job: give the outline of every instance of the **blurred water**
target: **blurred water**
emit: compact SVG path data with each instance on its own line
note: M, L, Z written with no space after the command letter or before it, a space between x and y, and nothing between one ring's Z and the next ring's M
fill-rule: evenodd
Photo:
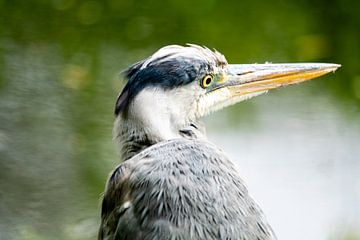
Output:
M35 45L25 48L10 45L8 54L4 54L3 78L11 80L6 82L0 97L0 165L0 239L95 239L99 220L99 204L106 177L118 161L111 134L113 102L120 86L117 76L119 61L113 60L120 55L124 58L135 55L106 45L101 48L101 57L98 63L100 71L90 71L91 57L82 52L66 63L57 45ZM336 74L309 83L276 91L215 114L207 118L209 139L223 147L232 159L236 160L251 192L263 208L280 239L303 239L314 240L337 239L356 239L360 226L360 148L359 114L357 110L343 104L327 92L316 92L320 85L330 81ZM114 79L113 82L100 79Z
M334 239L353 239L347 234L360 232L360 127L358 119L347 120L343 112L339 112L334 100L325 94L311 95L304 93L311 85L283 90L279 93L270 94L254 101L257 114L255 122L256 127L247 128L240 126L230 129L221 127L227 123L219 113L216 120L209 119L211 126L209 133L211 139L224 148L231 158L237 161L240 170L249 186L250 191L263 208L279 239L307 240ZM241 121L241 114L237 117Z

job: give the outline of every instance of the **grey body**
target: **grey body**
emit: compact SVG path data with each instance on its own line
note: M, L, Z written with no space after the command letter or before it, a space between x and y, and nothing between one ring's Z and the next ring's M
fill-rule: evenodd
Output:
M203 140L182 138L158 143L146 149L118 166L112 174L108 182L103 204L102 226L99 235L99 239L119 240L124 239L205 239L232 239L255 240L276 239L258 206L250 196L233 162L229 160L221 150L212 144Z
M261 240L276 239L261 210L250 196L235 166L222 151L206 140L205 129L198 121L204 116L225 107L264 93L271 89L308 80L335 70L340 65L332 64L228 64L224 56L218 52L194 45L186 47L171 45L161 49L148 58L135 64L125 71L127 83L116 102L114 136L119 144L123 162L114 171L108 181L103 200L101 216L102 220L99 232L99 239L110 240L131 239L193 239L199 240L226 239Z

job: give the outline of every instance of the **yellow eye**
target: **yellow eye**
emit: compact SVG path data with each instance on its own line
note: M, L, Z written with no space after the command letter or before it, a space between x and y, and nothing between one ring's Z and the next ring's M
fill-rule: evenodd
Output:
M213 80L213 76L211 75L207 75L202 79L201 83L201 87L206 88L210 86L212 84Z

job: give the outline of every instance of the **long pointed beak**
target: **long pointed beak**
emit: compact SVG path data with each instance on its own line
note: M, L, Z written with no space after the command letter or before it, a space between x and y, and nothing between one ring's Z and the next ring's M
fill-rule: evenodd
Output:
M255 93L267 92L267 90L274 89L279 87L298 83L313 79L315 78L334 71L342 65L336 64L314 63L301 63L291 64L285 63L287 64L232 64L228 65L228 72L224 77L224 81L217 86L221 87L226 87L231 93L232 97Z
M277 88L283 86L299 83L321 76L330 72L333 72L341 66L337 64L313 63L298 63L296 64L233 64L227 65L227 68L221 77L218 77L214 84L210 86L209 90L207 92L198 102L198 107L197 116L198 118L225 107L262 94L267 92L268 90Z

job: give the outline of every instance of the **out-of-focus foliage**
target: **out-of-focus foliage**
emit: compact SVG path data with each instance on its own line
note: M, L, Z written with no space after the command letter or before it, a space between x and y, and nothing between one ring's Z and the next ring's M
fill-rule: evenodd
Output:
M331 80L314 83L314 93L321 91L333 96L340 104L347 105L351 112L358 114L360 103L360 0L311 0L231 1L209 0L190 1L178 0L152 1L118 0L89 1L71 0L0 0L0 239L50 239L92 239L96 235L100 197L106 177L117 161L116 151L111 139L113 102L122 85L118 75L120 70L167 44L197 43L216 48L226 56L229 62L245 63L315 61L339 63L343 66ZM235 110L251 113L251 102Z

